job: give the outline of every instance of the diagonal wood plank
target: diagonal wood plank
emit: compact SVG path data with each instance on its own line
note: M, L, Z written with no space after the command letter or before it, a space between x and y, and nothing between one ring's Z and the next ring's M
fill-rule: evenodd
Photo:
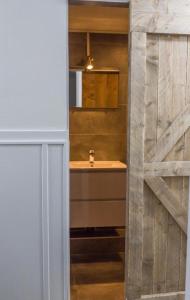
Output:
M186 176L190 176L190 161L169 161L165 162L159 162L145 163L144 166L144 176L146 177L150 177L154 176L163 177Z
M156 161L162 161L167 155L171 150L176 143L180 139L190 126L190 105L187 105L184 111L181 112L160 138L158 141L157 145L152 149L150 151L147 156L147 160L151 162Z
M183 232L187 234L187 212L186 210L181 204L178 200L176 196L168 186L166 182L160 177L149 177L145 178L145 180L148 185L157 197L168 211L173 218L183 231Z

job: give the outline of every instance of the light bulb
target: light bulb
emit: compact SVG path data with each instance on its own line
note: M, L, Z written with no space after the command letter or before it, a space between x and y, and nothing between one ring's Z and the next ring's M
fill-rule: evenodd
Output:
M86 69L89 70L89 71L93 69L94 67L93 61L94 61L92 57L88 56L87 59L86 65Z

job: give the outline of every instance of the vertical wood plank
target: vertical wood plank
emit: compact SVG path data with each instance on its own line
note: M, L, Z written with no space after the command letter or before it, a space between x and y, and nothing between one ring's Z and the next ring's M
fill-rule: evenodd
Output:
M147 160L147 156L149 152L152 148L156 146L157 134L157 128L156 128L158 113L157 109L158 101L158 77L159 49L159 40L158 36L154 35L147 35L147 43L146 66L146 87L145 110L145 160Z
M146 184L144 186L144 203L143 236L143 262L142 269L143 275L142 273L143 278L142 283L142 294L144 295L149 294L153 294L153 280L154 260L154 234L155 236L154 227L154 223L155 207L156 207L155 203L157 203L157 200L154 194L150 191L149 186L148 188Z
M170 111L171 119L174 120L179 113L184 110L185 106L186 75L187 47L187 37L183 36L177 37L178 36L173 36L171 41L172 45L172 99L167 99L170 103L171 107ZM183 234L174 220L169 215L168 232L168 246L167 269L166 286L166 290L170 292L178 290L179 286L180 262L181 234ZM166 179L168 184L174 192L180 202L183 194L183 177L174 177ZM184 148L184 136L176 144L170 152L166 159L175 161L179 160L183 160Z
M155 229L154 234L155 234L154 239L154 267L153 288L153 292L156 293L160 293L165 292L166 288L166 268L167 246L167 230L168 218L168 214L163 206L157 201L156 205L155 206L155 216L154 225Z
M186 291L185 296L185 300L188 300L190 297L190 284L189 286L190 278L190 240L188 237L187 243L187 263L186 268L187 266L186 275L186 283L185 287ZM190 204L188 207L188 235L189 237L190 231ZM190 193L189 191L188 199L190 199ZM190 185L190 176L189 178L189 187Z
M169 100L172 96L172 80L171 82L172 74L172 59L171 55L172 51L171 42L171 37L161 35L159 38L159 69L158 92L158 108L157 131L157 139L161 136L171 123L170 110L170 105ZM154 293L161 293L166 291L166 277L167 255L167 240L168 218L168 214L164 207L157 202L155 210L155 230L154 245L155 249L154 258Z
M182 290L186 289L185 288L186 266L187 246L187 239L186 237L183 233L181 236L181 245L180 266L180 273L179 288ZM186 104L190 104L190 39L188 36L187 38L187 50L186 48L187 54L187 73L186 92ZM185 177L184 180L184 184L183 195L182 199L184 207L188 208L189 194L189 177ZM184 160L190 160L190 150L189 152L190 146L190 128L185 134L184 158Z
M145 159L146 161L146 156L152 148L152 147L156 146L157 134L156 126L157 120L157 112L158 90L158 49L159 51L158 37L154 35L148 35L147 40L146 68L146 88L145 111ZM145 184L144 191L144 211L143 234L143 281L142 290L143 294L153 294L153 278L154 256L154 227L155 201L155 196Z
M142 263L143 241L143 194L144 180L143 176L144 154L144 113L145 83L146 57L146 34L136 32L131 34L131 51L130 80L129 121L130 126L129 129L129 142L128 163L129 167L128 176L128 202L129 200L128 209L128 229L127 252L127 268L126 272L127 276L127 299L130 300L138 299L141 297L142 281Z
M171 124L172 119L171 118L171 111L172 89L172 38L173 37L169 36L160 35L159 38L159 70L158 93L158 113L157 136L158 140L160 137L164 132Z

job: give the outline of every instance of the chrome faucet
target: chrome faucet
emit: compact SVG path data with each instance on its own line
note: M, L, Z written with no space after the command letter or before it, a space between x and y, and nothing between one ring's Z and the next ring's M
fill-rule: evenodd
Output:
M90 150L89 153L89 162L92 167L93 167L95 160L95 151L94 150Z

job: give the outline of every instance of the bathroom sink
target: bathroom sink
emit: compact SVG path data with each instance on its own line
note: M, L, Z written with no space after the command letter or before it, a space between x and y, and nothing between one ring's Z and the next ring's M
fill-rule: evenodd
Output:
M90 169L94 170L103 169L125 169L127 168L126 164L119 161L95 161L93 165L91 165L89 161L70 161L70 169L73 170L78 170L85 169L90 170Z

